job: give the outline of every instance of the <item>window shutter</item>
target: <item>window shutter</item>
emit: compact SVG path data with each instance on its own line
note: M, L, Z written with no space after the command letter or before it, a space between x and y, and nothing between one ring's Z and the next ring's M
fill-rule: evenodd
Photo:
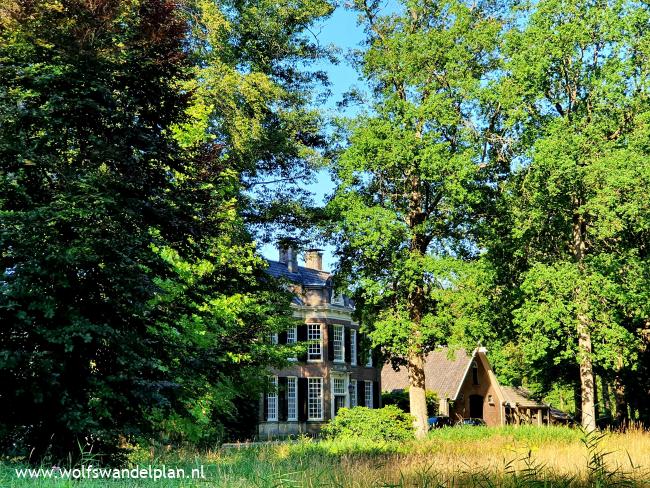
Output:
M297 340L300 341L307 341L307 324L301 324L297 326Z
M373 365L373 367L378 368L380 367L380 361L381 357L379 349L376 348L371 350L371 354Z
M357 384L358 402L357 401L358 406L365 406L365 381L361 380L357 380Z
M298 378L298 421L306 421L308 417L308 382L307 378Z
M350 337L351 335L351 331L349 327L345 327L344 329L345 345L345 362L350 363L351 361L351 341Z
M297 326L297 341L302 342L307 341L307 324L302 324ZM307 361L307 347L304 347L304 350L300 352L297 356L298 361L305 362Z
M278 334L278 343L281 344L286 344L287 342L287 332L285 331L283 331Z
M380 399L379 382L374 380L373 385L373 408L379 408L381 407L380 403Z
M288 402L287 397L287 377L278 377L278 421L286 421L287 419Z
M328 339L327 343L328 345L328 360L333 362L334 358L334 332L333 327L332 325L328 325L327 329Z
M365 358L366 354L365 351L365 337L358 332L357 335L357 366L365 366L366 363Z

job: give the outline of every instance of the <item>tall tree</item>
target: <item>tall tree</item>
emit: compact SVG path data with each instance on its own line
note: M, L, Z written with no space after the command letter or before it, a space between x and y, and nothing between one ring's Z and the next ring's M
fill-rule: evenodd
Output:
M165 0L111 1L64 0L36 2L3 2L0 20L0 268L4 271L0 280L0 396L5 406L0 421L3 447L34 449L33 459L47 451L56 456L78 451L78 442L89 442L104 453L116 448L118 437L157 434L209 443L219 439L220 426L232 411L238 395L254 386L256 373L283 355L264 341L270 332L286 326L290 319L289 296L272 283L237 210L241 189L238 170L229 165L223 141L193 144L187 117L199 110L182 87L191 82L189 27L174 3Z
M408 368L410 405L419 437L427 432L424 362L425 352L447 341L450 315L444 311L455 280L464 270L459 259L475 252L468 229L474 207L480 200L480 189L490 156L482 134L496 105L488 96L489 78L499 61L495 58L495 43L502 24L482 10L458 0L404 2L397 14L380 15L381 1L360 1L354 3L367 32L367 48L359 57L359 71L372 88L375 100L370 111L357 117L349 126L347 146L333 166L339 184L329 205L336 222L332 232L340 259L340 272L356 285L357 307L374 346L380 347L385 357Z
M522 150L515 161L515 174L504 198L510 208L512 225L508 263L500 263L512 270L512 263L520 264L513 277L522 293L515 315L528 366L543 374L559 366L578 381L583 425L588 430L595 429L595 371L613 373L635 367L641 339L639 332L648 316L648 260L650 168L648 161L647 129L650 88L649 40L650 10L646 4L624 1L583 1L548 0L532 3L517 14L520 21L509 34L506 50L507 72L504 83L511 106L510 121L519 130Z

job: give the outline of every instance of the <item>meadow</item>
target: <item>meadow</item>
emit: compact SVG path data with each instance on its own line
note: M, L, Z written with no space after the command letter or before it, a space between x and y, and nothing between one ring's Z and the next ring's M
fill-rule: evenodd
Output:
M134 450L130 457L131 465L184 468L188 477L191 470L203 466L205 479L114 480L71 480L17 479L15 472L20 463L4 462L0 471L0 487L74 487L84 488L106 486L118 488L135 487L227 487L238 488L261 487L474 487L567 487L650 486L650 432L638 430L585 435L578 430L561 427L514 427L494 428L468 427L437 429L424 441L411 441L398 443L370 442L358 439L316 441L308 438L274 444L234 447L201 453L180 450L162 449L158 452L141 449ZM93 464L91 457L83 463Z

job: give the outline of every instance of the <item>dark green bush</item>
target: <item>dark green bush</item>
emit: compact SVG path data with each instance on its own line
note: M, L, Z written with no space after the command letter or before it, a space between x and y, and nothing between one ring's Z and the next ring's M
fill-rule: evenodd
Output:
M408 387L403 390L395 390L391 392L382 392L382 405L394 405L407 413L410 409ZM438 415L438 409L439 405L438 398L435 392L431 391L426 391L427 412L429 417Z
M339 410L336 417L323 428L323 434L329 439L339 439L360 438L377 441L383 441L404 440L413 438L413 419L411 415L406 413L394 405L390 405L380 409L370 409L365 407L343 408Z

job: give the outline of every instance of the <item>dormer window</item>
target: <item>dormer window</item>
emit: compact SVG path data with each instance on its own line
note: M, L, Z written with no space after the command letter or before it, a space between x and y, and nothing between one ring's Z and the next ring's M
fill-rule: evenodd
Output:
M331 300L331 304L336 305L343 306L344 304L344 298L342 294L337 293L333 293L332 296Z

